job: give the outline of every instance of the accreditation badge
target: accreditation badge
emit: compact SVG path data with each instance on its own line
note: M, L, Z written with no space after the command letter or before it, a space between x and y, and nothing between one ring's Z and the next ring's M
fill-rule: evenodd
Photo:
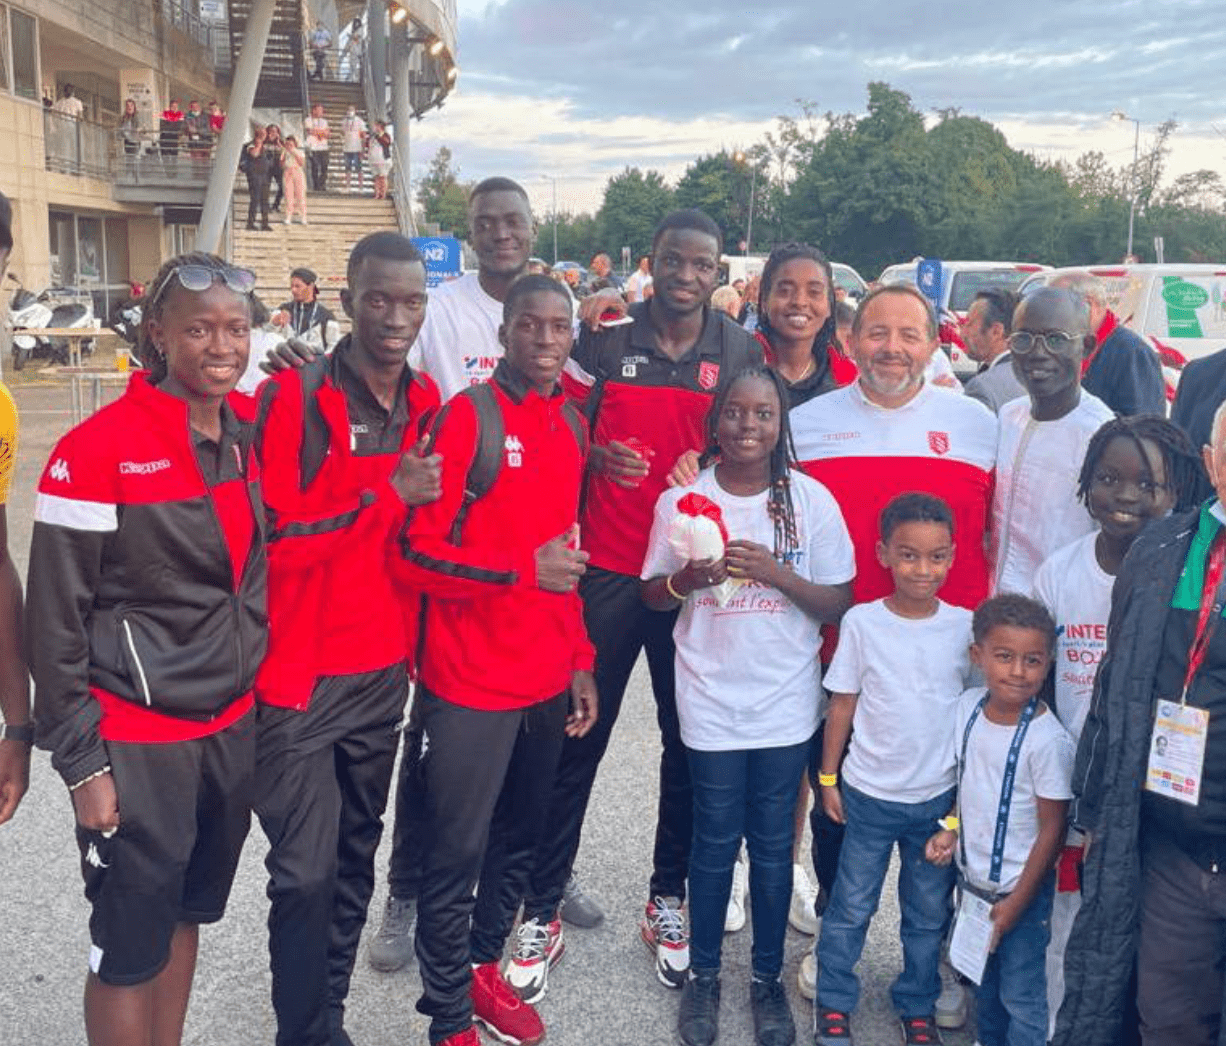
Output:
M1149 791L1194 806L1198 805L1206 746L1209 715L1207 710L1168 700L1158 700L1151 742L1145 788Z

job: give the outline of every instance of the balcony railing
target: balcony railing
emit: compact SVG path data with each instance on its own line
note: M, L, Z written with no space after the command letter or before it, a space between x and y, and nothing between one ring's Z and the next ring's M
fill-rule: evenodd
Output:
M160 6L164 19L170 24L197 42L209 55L216 67L219 58L223 57L228 66L229 46L228 26L223 22L214 22L202 19L197 12L190 7L182 0L161 0Z
M101 125L49 110L44 110L44 133L46 170L59 173L105 178L110 174L115 132Z

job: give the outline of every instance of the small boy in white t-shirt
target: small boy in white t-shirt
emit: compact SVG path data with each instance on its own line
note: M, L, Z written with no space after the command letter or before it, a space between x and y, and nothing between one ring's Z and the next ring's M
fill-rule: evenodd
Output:
M936 595L947 577L954 553L952 512L944 500L927 494L907 493L894 498L881 513L878 559L893 575L894 591L889 597L851 608L842 621L838 647L823 683L832 694L826 724L819 780L823 809L832 820L846 825L835 884L824 916L818 948L815 1046L843 1046L851 1042L850 1018L859 998L859 981L855 972L896 844L900 852L899 893L904 966L890 993L901 1021L904 1044L940 1044L933 1010L941 988L938 967L942 941L949 919L954 876L952 867L927 861L924 849L939 821L953 808L955 786L953 733L956 704L970 673L971 613L943 602ZM850 741L839 788L839 765Z
M1053 618L1043 605L1024 595L1004 594L985 601L974 614L972 658L988 684L965 692L959 702L954 741L958 755L958 806L961 825L947 822L927 843L928 859L947 863L956 854L965 909L979 900L990 905L991 947L976 994L977 1034L979 1046L1045 1046L1049 1034L1045 964L1054 891L1054 865L1064 843L1074 752L1073 739L1037 696L1051 665L1057 632ZM955 926L951 955L957 948L959 933Z

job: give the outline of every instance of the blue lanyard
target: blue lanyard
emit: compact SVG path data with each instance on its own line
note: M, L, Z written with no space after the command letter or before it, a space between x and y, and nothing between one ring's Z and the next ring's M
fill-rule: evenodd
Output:
M1021 747L1032 719L1037 710L1038 700L1036 695L1030 699L1020 714L1007 755L994 833L990 864L989 879L992 883L999 884L1001 880L1004 850L1014 786ZM959 797L962 790L962 779L965 769L967 749L972 729L987 700L986 693L973 710L964 729L958 772ZM966 826L964 822L958 837L964 869L967 864L965 845Z

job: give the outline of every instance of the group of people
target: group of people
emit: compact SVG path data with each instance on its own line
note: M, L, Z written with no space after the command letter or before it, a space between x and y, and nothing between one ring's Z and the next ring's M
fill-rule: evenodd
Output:
M663 986L680 990L677 1031L685 1046L710 1046L719 1034L721 941L747 881L753 940L750 1000L757 1044L787 1046L797 1038L782 972L804 781L811 785L815 950L800 967L800 992L813 998L815 1046L851 1044L859 958L896 846L903 968L891 991L904 1043L926 1045L967 1019L962 989L941 956L974 984L980 1046L1111 1044L1139 1031L1144 1046L1217 1042L1223 1006L1223 732L1226 408L1201 402L1209 386L1181 386L1174 417L1200 419L1192 437L1146 404L1148 373L1090 279L1039 290L1011 308L983 296L984 342L1003 340L1019 393L992 405L932 379L939 332L931 303L912 286L876 287L841 325L829 261L804 243L776 247L761 274L754 334L711 305L722 247L719 227L701 211L674 211L657 228L648 262L652 295L631 303L609 286L580 303L553 278L527 272L536 227L522 186L492 177L472 189L468 218L479 270L427 293L423 261L406 238L377 232L354 246L341 299L352 330L325 356L291 339L265 361L273 374L248 398L235 389L248 364L254 274L206 254L171 258L146 287L143 371L122 396L61 439L40 479L26 606L33 726L15 637L20 594L10 560L0 562L1 663L0 820L11 816L23 789L31 739L47 750L71 797L92 920L84 1016L91 1045L180 1040L201 924L220 919L253 810L266 836L272 997L280 1046L343 1046L346 996L373 887L384 808L394 787L395 826L383 923L371 946L372 963L417 951L431 1046L476 1046L476 1021L504 1042L538 1044L546 1033L537 1009L571 926L594 926L604 915L573 875L590 797L635 662L645 651L662 739L654 849L639 931Z

